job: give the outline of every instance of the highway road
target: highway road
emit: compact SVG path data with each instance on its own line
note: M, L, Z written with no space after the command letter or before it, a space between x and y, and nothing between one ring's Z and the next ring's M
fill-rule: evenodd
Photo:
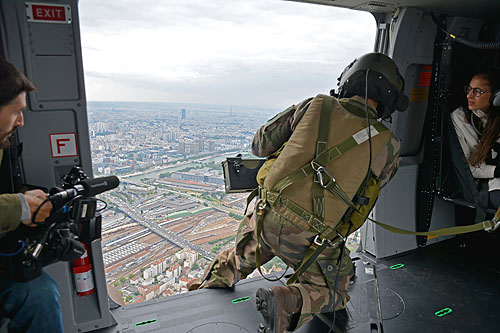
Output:
M174 185L166 185L159 181L153 181L152 185L157 186L157 190L162 193L167 192L173 193L179 195L189 198L191 200L206 204L209 207L211 207L219 211L227 213L233 213L243 215L242 211L219 205L214 204L212 201L206 200L200 197L195 197L182 191L172 189L168 189L164 188L165 186L172 187ZM129 184L139 186L152 186L149 184L145 184L140 182L128 180L129 179L125 179L121 180L121 184Z
M115 204L121 211L127 215L132 219L141 225L147 228L164 239L172 243L181 248L189 248L199 253L204 257L210 260L214 258L213 254L203 249L199 246L192 243L188 241L181 236L173 233L163 228L158 226L156 223L150 222L142 215L137 211L137 209L128 203L118 198L107 195L106 199Z

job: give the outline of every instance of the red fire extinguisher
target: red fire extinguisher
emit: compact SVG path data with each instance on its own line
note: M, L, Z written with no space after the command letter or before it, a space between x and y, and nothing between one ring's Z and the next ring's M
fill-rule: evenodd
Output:
M82 242L84 246L85 250L84 254L80 258L75 260L72 264L77 294L80 297L90 295L94 292L94 284L92 272L92 267L88 253L88 248L86 244Z

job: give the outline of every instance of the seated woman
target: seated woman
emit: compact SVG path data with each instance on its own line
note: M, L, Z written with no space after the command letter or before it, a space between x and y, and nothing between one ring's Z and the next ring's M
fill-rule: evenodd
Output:
M470 81L469 85L465 86L465 91L468 103L468 110L460 107L451 114L452 121L454 126L461 146L465 156L470 166L473 177L477 179L488 179L490 204L493 208L500 207L500 108L492 106L492 93L500 89L499 76L489 72L481 72L474 75Z

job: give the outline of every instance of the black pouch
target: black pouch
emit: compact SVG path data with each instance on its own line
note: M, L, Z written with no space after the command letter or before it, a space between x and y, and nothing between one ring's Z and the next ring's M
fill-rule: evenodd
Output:
M225 188L226 193L249 192L258 187L256 177L259 170L266 160L264 159L243 159L240 157L235 157L233 158L228 158L222 162L222 166L224 174Z

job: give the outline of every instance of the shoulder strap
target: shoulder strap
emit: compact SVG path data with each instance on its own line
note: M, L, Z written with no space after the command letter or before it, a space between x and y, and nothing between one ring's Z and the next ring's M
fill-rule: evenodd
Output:
M317 138L315 159L318 164L324 166L326 165L327 156L323 153L328 150L328 141L330 125L330 118L334 101L333 97L324 95L323 98L319 122L318 134ZM319 183L317 178L316 180L317 175L314 175L315 179L312 185L312 194L313 214L316 219L323 221L324 219L324 207L325 203L324 196L324 188Z

